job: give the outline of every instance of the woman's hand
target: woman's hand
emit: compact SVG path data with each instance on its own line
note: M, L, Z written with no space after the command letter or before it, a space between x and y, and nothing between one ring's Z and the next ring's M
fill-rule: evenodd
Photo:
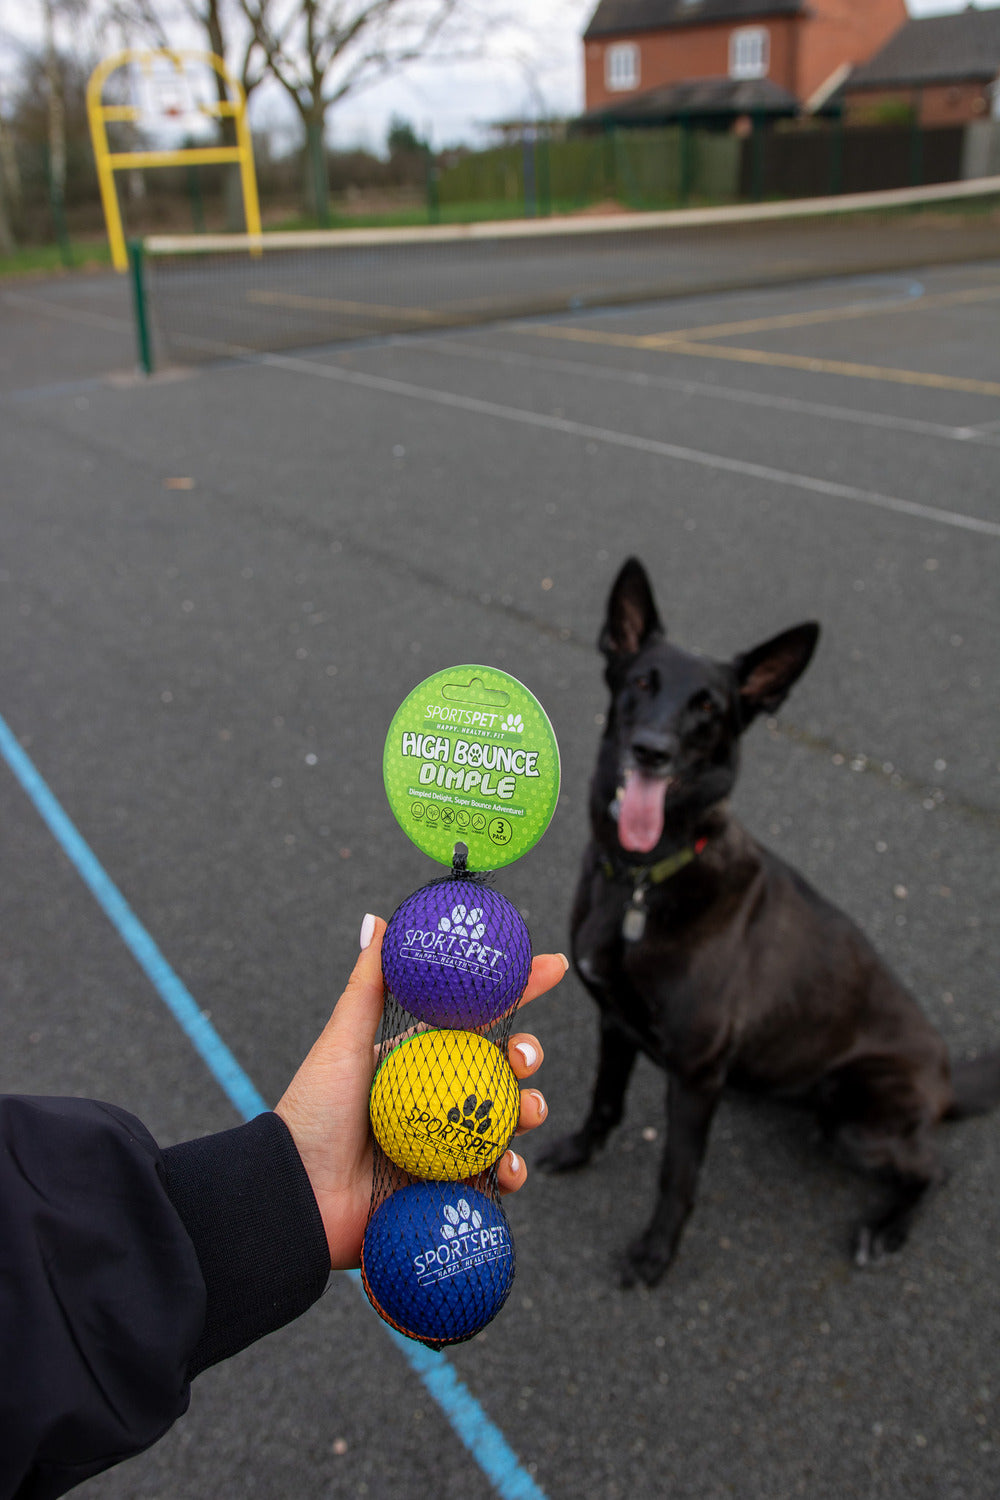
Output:
M386 924L380 918L366 917L362 927L360 956L331 1017L275 1109L289 1129L309 1177L322 1216L334 1269L357 1267L370 1205L373 1176L373 1145L369 1120L369 1096L375 1065L375 1041L383 1006L381 943ZM521 1006L556 986L567 970L567 960L561 955L540 955L534 958ZM518 1080L531 1078L543 1061L542 1047L534 1036L521 1032L511 1037L507 1055ZM537 1088L522 1089L517 1135L537 1127L547 1116L546 1102ZM497 1165L500 1193L516 1192L526 1181L525 1163L510 1149Z

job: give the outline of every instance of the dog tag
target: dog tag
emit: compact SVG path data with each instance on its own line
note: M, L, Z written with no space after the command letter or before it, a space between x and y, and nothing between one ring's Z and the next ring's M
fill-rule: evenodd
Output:
M642 937L645 931L647 916L644 904L645 894L641 888L637 888L634 892L630 902L625 912L622 925L622 936L628 942L638 942Z

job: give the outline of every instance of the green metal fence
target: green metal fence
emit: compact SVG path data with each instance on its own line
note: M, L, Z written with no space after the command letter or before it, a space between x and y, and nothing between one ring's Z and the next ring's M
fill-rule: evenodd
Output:
M741 146L735 137L680 125L660 130L615 130L601 135L553 140L541 133L522 142L472 154L441 170L436 187L441 206L482 201L508 206L510 210L543 213L578 209L607 200L631 209L661 208L696 200L725 201L737 197Z

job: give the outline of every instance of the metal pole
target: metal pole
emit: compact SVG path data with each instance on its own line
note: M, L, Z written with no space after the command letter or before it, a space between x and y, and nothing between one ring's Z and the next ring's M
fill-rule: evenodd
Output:
M921 186L923 182L923 132L922 117L923 91L918 88L914 93L910 148L910 172L911 186Z
M435 224L440 221L440 204L438 186L439 173L430 141L430 134L428 130L424 143L426 187L426 199L428 223Z
M764 195L764 153L765 141L764 120L761 111L755 109L752 115L751 145L752 149L752 196L755 201L760 201Z
M59 246L61 263L67 268L72 268L74 264L72 249L66 224L64 199L61 191L56 173L53 169L51 151L47 151L47 172L51 213L56 239Z
M129 241L128 250L137 338L137 347L140 367L147 376L152 375L154 367L152 345L148 315L144 269L144 250L142 241L138 239Z
M693 183L693 153L692 122L689 114L685 112L680 117L680 172L679 195L681 204L686 206L691 195Z
M196 233L204 234L206 230L204 211L198 167L194 165L187 165L187 185L192 214L193 225Z
M522 178L524 213L526 218L537 217L537 198L535 168L535 143L533 133L528 125L522 125Z
M539 212L547 218L552 212L550 143L550 126L541 123L536 141L536 157L538 165L538 188Z
M843 192L844 134L844 114L842 106L837 111L830 125L830 174L829 191L831 195L838 195Z

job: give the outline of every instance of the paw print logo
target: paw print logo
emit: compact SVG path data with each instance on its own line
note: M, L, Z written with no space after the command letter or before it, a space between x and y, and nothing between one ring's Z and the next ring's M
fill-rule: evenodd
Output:
M501 726L501 732L507 732L523 734L524 730L524 726L521 714L509 714Z
M443 1211L445 1221L440 1232L446 1241L479 1229L482 1225L482 1217L478 1210L473 1210L465 1199L461 1199L454 1205L446 1205Z
M448 1111L447 1118L451 1124L462 1126L471 1133L478 1135L484 1135L492 1126L491 1112L493 1107L493 1101L489 1099L479 1102L477 1095L473 1093L466 1097L461 1107L455 1105Z
M486 931L482 908L467 908L463 905L457 905L453 908L450 916L444 915L439 919L438 930L445 933L451 933L458 937L476 940L482 939Z

